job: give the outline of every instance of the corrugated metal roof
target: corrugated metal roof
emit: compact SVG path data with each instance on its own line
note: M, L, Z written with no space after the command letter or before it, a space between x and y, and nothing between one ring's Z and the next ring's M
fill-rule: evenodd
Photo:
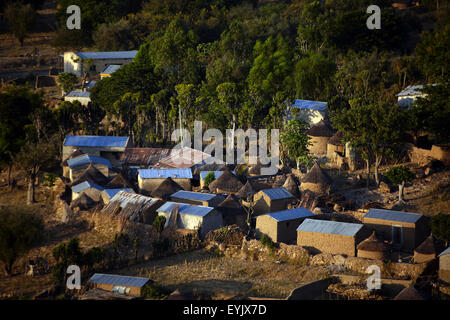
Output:
M109 168L113 167L112 166L109 160L105 158L95 156L87 155L89 154L85 154L80 156L67 160L67 165L68 163L69 168L73 168L77 166L83 165L91 163L100 164L107 166Z
M126 148L129 138L130 137L116 136L72 136L68 135L65 139L64 146L95 147L115 147Z
M138 51L111 51L107 52L76 52L74 53L83 59L132 59L136 56L137 52Z
M364 217L376 219L403 222L410 223L414 223L418 221L422 216L421 214L413 213L398 211L373 208L369 210Z
M179 206L178 213L181 214L190 215L194 215L203 217L210 213L215 208L204 206L198 206L181 203L172 202L168 201L170 202L167 202L159 208L158 207L157 212L161 212L168 213L172 212L173 208L177 205Z
M171 153L166 157L160 160L156 165L157 167L162 168L189 168L193 166L201 163L205 160L212 157L211 155L203 152L199 150L187 147L184 147L179 149L172 149Z
M399 93L396 95L400 97L403 96L409 96L420 95L422 94L422 90L424 86L425 85L413 85L409 86Z
M143 213L148 209L155 205L159 205L160 201L156 199L133 193L124 191L120 191L112 198L102 210L102 213L113 215L116 215L118 218L135 222L143 222ZM120 206L121 210L117 210Z
M216 197L218 195L214 194L206 193L202 193L190 191L189 191L180 190L175 193L171 195L171 197L176 198L190 200L204 201L208 201Z
M202 180L204 180L206 176L209 172L213 172L215 176L215 179L219 178L221 174L225 171L200 171L200 176Z
M276 200L283 199L291 198L294 196L284 187L279 187L281 188L266 189L260 190L265 194L272 200Z
M439 257L445 255L450 254L450 247L449 247L441 253L440 252Z
M85 86L87 88L92 88L97 82L96 80L92 80L88 82Z
M86 98L90 98L90 92L88 91L70 91L67 95L66 93L66 97L77 97Z
M111 200L118 192L123 191L135 194L134 190L130 188L122 188L120 189L105 189L104 191L108 196Z
M281 221L285 221L295 219L310 217L315 215L311 211L303 207L298 207L298 208L268 213L269 216L280 222Z
M148 278L128 276L118 275L105 274L95 273L89 280L89 282L97 284L105 284L121 286L132 287L142 287L151 280Z
M171 169L139 169L138 172L139 176L143 179L157 179L161 178L164 179L170 177L173 179L191 179L192 177L192 173L190 169L189 168L181 169L175 169L169 168Z
M103 72L100 73L102 74L109 75L113 73L119 69L120 69L122 65L108 65Z
M120 161L121 162L128 165L153 166L159 161L167 156L171 153L172 149L164 148L127 148L121 156Z
M362 224L349 223L330 221L310 219L306 218L303 222L297 229L297 231L306 231L319 233L330 234L334 234L348 236L355 236L358 231L360 231L363 226Z
M327 102L316 101L306 100L296 99L294 103L289 107L294 107L302 109L306 109L313 110L322 111L326 110L327 104Z
M78 193L84 190L92 187L93 188L103 191L104 189L104 188L96 184L92 183L88 181L85 181L81 183L71 187L72 191L76 193Z

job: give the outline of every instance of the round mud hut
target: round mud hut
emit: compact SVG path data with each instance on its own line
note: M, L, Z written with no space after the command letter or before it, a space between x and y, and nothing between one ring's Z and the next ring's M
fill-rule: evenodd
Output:
M229 168L228 168L224 170L223 174L221 174L219 178L210 183L208 187L211 192L218 193L229 193L234 194L238 192L243 186L242 182L238 179L236 175L233 174Z
M241 229L246 230L248 226L246 222L246 214L240 203L238 199L234 194L230 194L220 205L216 207L216 210L221 213L224 226L231 225L238 225Z
M390 252L389 247L387 244L380 240L376 236L374 231L369 237L360 243L357 247L357 256L363 258L378 260L382 260L388 257Z
M171 177L169 177L160 183L160 185L151 192L151 197L156 198L158 198L162 200L168 200L172 194L173 194L180 190L183 190L181 186L179 186L176 182L171 179Z
M322 120L317 123L311 126L307 133L311 140L310 139L311 144L308 148L311 154L318 156L323 156L327 155L327 146L330 139L335 133L335 131L328 122Z
M82 194L74 200L72 202L70 206L71 209L79 208L81 210L88 210L93 207L98 203L84 193Z
M249 199L253 199L253 197L259 190L259 189L256 185L256 183L249 180L247 180L246 184L235 194L237 198L246 201Z
M336 162L336 159L337 155L343 156L345 152L345 144L343 140L343 136L342 132L338 131L328 140L327 147L327 158L328 158L330 162Z
M101 186L103 186L109 183L109 179L101 172L94 166L91 163L88 168L84 171L82 173L76 180L71 183L71 186L74 186L83 182L86 181L97 184Z
M300 188L303 193L308 190L316 194L327 194L330 192L332 181L328 174L321 169L317 162L316 162L313 167L309 170L301 180L301 184Z
M106 188L115 189L128 188L132 188L132 186L130 182L120 173L119 173L104 187Z
M436 248L432 237L431 235L421 243L414 251L414 262L417 263L422 263L431 261L435 259L436 259L437 254L436 252Z
M298 199L301 199L301 193L297 183L295 180L295 179L291 173L287 178L284 184L283 185L292 195Z
M248 171L248 175L251 176L260 176L261 174L261 172L262 164L259 162L249 167Z

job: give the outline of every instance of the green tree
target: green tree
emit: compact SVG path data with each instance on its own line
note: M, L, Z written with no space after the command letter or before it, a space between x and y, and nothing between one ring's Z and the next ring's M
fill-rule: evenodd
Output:
M4 270L7 276L12 274L13 267L16 260L27 252L42 239L43 229L42 219L37 215L31 212L27 208L19 207L5 207L0 210L0 219L2 222L0 225L0 259L4 264Z
M204 179L204 184L207 186L212 182L215 180L215 173L213 172L208 172Z
M386 177L394 184L398 185L399 189L399 203L404 203L404 199L403 196L405 183L408 182L412 181L414 178L414 174L407 167L403 166L396 166L392 168L386 173Z
M22 47L26 36L31 32L32 28L36 15L36 11L31 4L25 4L20 1L16 2L11 2L7 4L4 10L4 15L13 34L18 40Z
M122 51L133 50L136 46L135 41L133 36L133 32L129 23L125 20L121 20L115 23L106 23L99 25L96 31L93 36L96 48L101 51Z
M60 283L65 283L67 275L67 269L69 265L77 265L81 267L83 266L86 260L80 247L80 242L78 238L73 238L67 243L61 244L53 249L53 256L56 260L56 264L53 270L53 277Z
M77 82L77 78L74 74L65 72L61 72L58 76L57 80L58 84L62 91L62 95L63 95L72 90Z
M432 234L435 238L444 242L446 247L449 245L450 239L450 215L441 213L438 213L440 214L431 217L431 230Z
M166 218L163 216L157 216L153 222L152 225L158 233L158 235L162 235L161 234L164 228L166 222Z
M308 147L310 144L309 140L310 140L309 136L307 135L307 131L309 127L306 121L299 119L293 119L288 122L284 131L281 135L280 139L284 150L286 150L289 157L296 161L297 165L297 169L300 169L301 160L307 159L309 152Z

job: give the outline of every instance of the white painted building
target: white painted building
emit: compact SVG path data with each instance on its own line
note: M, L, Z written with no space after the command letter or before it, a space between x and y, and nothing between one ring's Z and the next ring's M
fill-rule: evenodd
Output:
M422 92L424 85L412 85L405 88L401 93L397 94L398 102L399 107L406 108L410 108L412 104L416 99L420 97L423 98L427 96L427 94Z
M315 101L295 99L295 103L287 107L287 111L285 116L285 120L288 121L292 119L294 114L297 114L297 118L304 119L310 126L326 119L328 115L327 102Z
M87 106L90 101L91 103L90 95L90 91L71 91L64 97L64 101L74 102L75 101L79 101L82 105Z
M122 65L130 63L136 55L138 51L113 51L109 52L64 52L64 72L74 73L77 77L81 77L86 67L83 62L88 59L92 59L92 63L89 69L89 74L98 74L106 69L110 65Z

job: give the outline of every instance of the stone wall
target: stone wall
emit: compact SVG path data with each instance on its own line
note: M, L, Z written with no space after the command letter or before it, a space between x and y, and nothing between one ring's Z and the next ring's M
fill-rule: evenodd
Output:
M418 164L423 165L427 164L430 160L436 159L442 161L446 166L450 165L450 145L433 145L431 149L425 149L419 148L409 143L407 146L409 156L411 161Z

